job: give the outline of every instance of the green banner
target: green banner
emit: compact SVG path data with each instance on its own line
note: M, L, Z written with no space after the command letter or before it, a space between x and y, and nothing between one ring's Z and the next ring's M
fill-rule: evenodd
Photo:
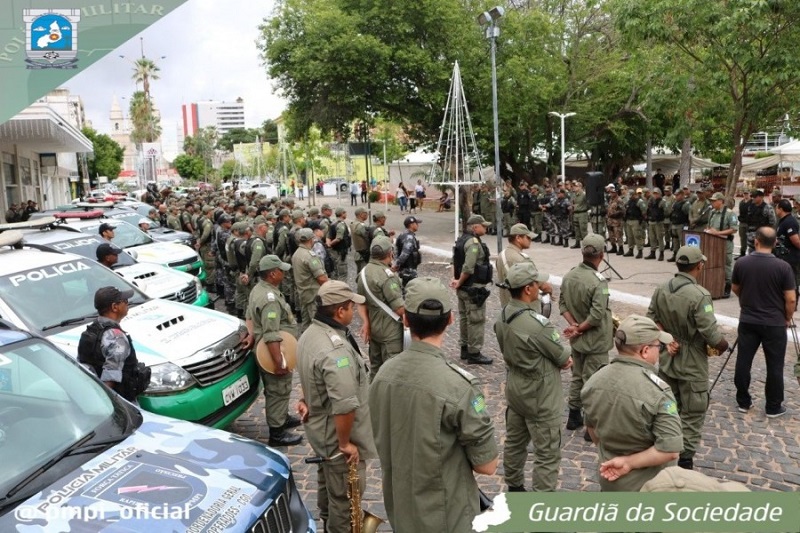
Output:
M33 102L68 80L185 2L187 0L161 0L136 2L99 0L4 0L0 5L0 123L5 122Z
M495 533L542 532L710 532L746 533L800 532L800 494L769 492L674 492L670 493L519 493L501 494L495 498L493 510L474 518L473 527L474 531Z

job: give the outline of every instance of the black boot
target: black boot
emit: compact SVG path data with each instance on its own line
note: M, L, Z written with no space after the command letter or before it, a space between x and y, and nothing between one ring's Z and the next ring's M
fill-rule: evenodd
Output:
M678 466L684 469L691 470L693 470L693 459L691 458L679 458L677 467Z
M635 257L637 259L642 259L643 257L643 251L641 250L640 249Z
M461 346L460 357L463 361L464 360L468 358L468 349L466 345L462 345L464 346Z
M576 241L576 243L572 246L569 248L574 249L579 249L580 247L580 245L578 241Z
M479 365L489 365L493 364L493 360L491 358L484 356L480 352L476 353L467 353L466 363L472 365L476 364Z
M524 486L516 486L508 485L508 492L527 492L527 491Z
M531 241L533 242L542 242L541 234L539 234Z
M724 287L724 291L723 298L730 298L731 292L731 287L732 287L731 283L726 283Z
M297 417L287 414L286 420L280 430L284 431L293 428L298 427L302 425L302 421Z
M674 254L668 259L667 258L667 262L675 262L676 260L676 253L672 253Z
M593 442L588 430L586 430L583 436L583 439L587 442Z
M629 248L627 252L623 254L626 257L634 257L633 248Z
M618 256L623 256L624 254L624 250L622 245L620 245L616 252Z
M569 248L569 238L564 238L563 243L564 244L562 244L564 248Z
M583 426L583 418L580 409L569 409L569 413L568 418L566 425L566 429L570 430L574 430L582 426Z
M614 254L618 253L618 250L616 244L617 243L613 244L612 245L609 251L610 254Z
M273 447L290 446L299 444L302 440L302 436L280 428L270 428L270 436L268 441L268 445Z
M664 261L664 253L665 252L661 251L659 253L658 261Z
M656 255L655 250L651 250L650 254L643 259L648 260L654 260L656 259Z
M546 244L550 243L550 236L548 235L546 235L544 239L545 240L541 240L542 244Z

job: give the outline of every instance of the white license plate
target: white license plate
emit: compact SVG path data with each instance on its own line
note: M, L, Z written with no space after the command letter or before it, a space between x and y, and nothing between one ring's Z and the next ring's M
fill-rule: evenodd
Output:
M227 406L250 389L249 382L247 376L243 376L235 382L222 390L224 405Z

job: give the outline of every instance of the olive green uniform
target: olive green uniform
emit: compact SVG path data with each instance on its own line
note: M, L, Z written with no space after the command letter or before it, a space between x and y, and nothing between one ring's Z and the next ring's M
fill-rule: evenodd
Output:
M721 210L712 210L709 220L708 227L712 229L723 231L729 229L735 229L734 233L726 237L725 283L729 285L732 281L733 258L734 244L734 236L738 233L739 227L738 218L734 212L723 205Z
M357 277L357 293L365 297L370 326L369 352L370 368L370 379L373 379L382 364L390 358L403 350L403 324L395 317L391 316L374 301L376 297L393 312L403 306L402 283L396 274L386 265L373 258ZM364 279L371 295L366 291Z
M356 412L350 435L350 442L357 446L360 459L358 467L360 492L364 492L366 485L365 459L377 458L373 436L368 399L369 390L367 365L345 327L331 325L315 319L299 340L297 348L297 367L304 396L309 412L308 419L304 424L305 434L316 456L330 457L340 452L335 424L335 416ZM348 466L343 455L335 459L321 463L318 469L318 505L320 509L320 518L326 522L326 530L332 532L350 532L350 504L347 495L349 485L347 481Z
M367 241L368 236L366 223L360 220L355 220L351 229L353 247L355 258L355 262L357 269L356 273L358 274L362 270L369 260L369 253Z
M494 197L493 198L494 190L488 190L486 191L482 191L480 201L480 211L485 220L494 226L496 213L495 211L496 201L493 201Z
M706 345L716 346L723 338L717 325L710 293L696 282L695 278L685 273L677 273L672 280L657 288L652 296L647 315L675 338L680 345L679 353L672 357L665 351L661 353L659 376L669 384L677 400L684 438L684 448L680 459L692 459L696 452L709 402L708 359Z
M167 215L167 226L171 229L177 231L181 231L181 223L178 217L172 214Z
M496 268L498 283L504 283L508 272L513 265L522 262L529 262L534 263L531 257L520 248L510 243L499 255L496 261ZM511 300L510 292L506 289L500 288L499 293L501 308L506 306ZM541 301L537 300L531 303L531 308L537 313L541 314L542 310L542 306Z
M246 318L253 321L254 342L259 343L262 339L265 343L281 341L281 330L296 336L297 324L289 306L278 288L263 280L259 281L253 289L246 313ZM269 428L276 430L282 428L286 422L292 385L292 372L279 376L260 370L261 378L264 389L266 418Z
M467 347L467 354L474 355L479 353L484 343L485 309L485 301L480 305L475 304L465 288L458 288L457 293L459 317L460 345ZM487 264L489 259L478 236L473 236L464 243L463 252L465 258L462 273L474 275L476 265ZM481 288L485 287L487 283L473 283L468 287Z
M581 390L586 382L595 372L609 361L609 350L613 347L612 328L612 316L609 304L609 294L608 283L604 276L588 264L582 263L572 269L564 276L559 296L559 308L563 314L568 310L579 324L587 320L592 327L576 337L570 339L573 360L572 379L570 384L568 403L570 409L581 410Z
M563 394L559 369L569 360L569 349L560 343L558 331L546 318L521 301L512 299L504 309L493 327L508 370L506 382L506 435L503 464L505 480L509 487L523 487L528 444L534 439L533 491L555 491L558 479L561 437L560 423L563 410Z
M315 252L301 245L294 253L291 259L292 269L294 273L294 281L297 287L298 303L301 310L302 318L299 330L301 335L309 327L316 312L316 305L315 298L319 290L319 283L316 278L326 274L323 263Z
M347 282L348 276L347 256L348 250L346 249L337 249L332 246L331 252L334 259L335 269L333 276L334 279ZM335 239L339 239L340 241L348 235L349 229L345 221L339 220L336 226L336 232Z
M253 239L250 251L250 256L246 272L248 279L248 284L244 284L241 279L237 278L236 290L237 298L249 299L250 294L257 281L258 271L258 266L261 259L266 253L266 246L263 240L258 237L250 237Z
M635 206L629 199L625 204L625 235L628 246L628 251L627 255L632 255L632 251L635 245L637 252L641 254L644 246L644 227L646 224L644 217L647 209L646 204L642 198L636 199ZM641 218L636 218L634 209L638 209L641 214Z
M439 532L470 532L472 520L479 512L478 488L471 467L489 463L497 457L494 429L480 385L476 378L447 359L442 350L430 344L415 340L409 348L385 363L371 385L369 398L373 428L382 472L384 505L393 530L398 533Z
M665 215L664 224L664 237L665 249L668 251L672 249L672 230L671 217L672 211L675 201L675 196L671 194L667 195L666 190L662 199L664 203L664 211Z
M710 203L707 199L701 200L699 198L691 204L689 215L689 227L693 230L702 230L707 227L709 220L710 213L712 208Z
M198 219L199 228L197 241L200 245L199 250L199 255L203 262L203 267L206 273L206 285L209 287L214 287L216 278L216 262L212 251L213 231L213 223L207 216L203 216Z
M289 226L283 223L278 230L278 234L272 238L277 240L274 249L274 254L278 256L282 261L291 262L292 257L288 253ZM290 304L296 309L299 304L294 297L295 285L294 274L296 269L286 272L280 287L282 292L286 297ZM300 332L305 328L301 325ZM305 324L305 318L302 323Z
M619 456L637 453L654 446L658 451L670 453L680 452L683 447L681 424L675 400L669 386L655 374L655 367L633 357L620 355L590 378L581 392L587 426L593 428L598 440L598 460L599 464ZM624 491L635 492L667 466L675 466L676 460L661 465L632 470L615 481L609 481L598 475L601 491Z
M589 208L585 191L581 189L574 194L573 203L574 211L573 209L572 226L576 241L576 247L580 245L580 243L588 234L588 212ZM597 233L603 234L598 231Z

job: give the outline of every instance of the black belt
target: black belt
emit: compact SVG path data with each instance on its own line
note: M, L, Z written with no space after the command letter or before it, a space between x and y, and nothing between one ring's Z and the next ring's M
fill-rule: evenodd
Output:
M575 214L585 213L589 211L588 210L584 210L582 211L574 211L574 215Z

